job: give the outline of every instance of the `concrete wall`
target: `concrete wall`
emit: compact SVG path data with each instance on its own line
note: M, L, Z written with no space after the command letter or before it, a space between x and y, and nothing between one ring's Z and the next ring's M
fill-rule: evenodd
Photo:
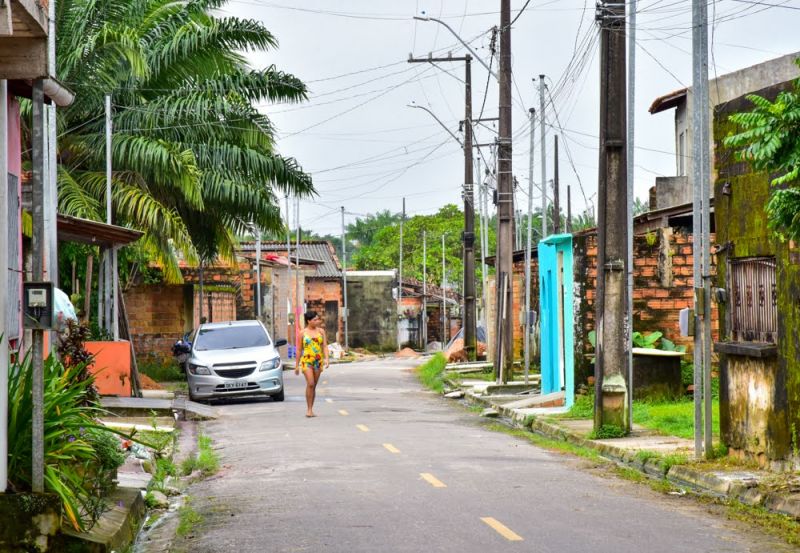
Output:
M758 358L741 355L722 354L720 366L720 412L722 439L732 447L734 454L757 459L761 464L786 462L793 454L792 443L797 441L800 427L800 299L800 248L796 243L779 241L769 228L765 207L771 195L770 176L764 173L754 173L747 164L737 162L733 153L721 144L722 139L737 128L728 119L729 114L751 109L751 104L744 97L730 101L717 112L714 122L716 188L715 217L718 243L729 245L720 255L717 287L728 287L727 263L728 259L761 256L774 256L776 260L776 305L778 320L777 357ZM724 305L722 311L722 338L729 341L732 333ZM790 84L786 84L759 91L760 95L773 98ZM730 185L730 194L723 195L721 189L726 183Z
M392 291L394 285L395 277L391 275L366 275L348 272L349 344L351 348L364 348L374 350L392 351L397 348L397 311L396 304Z
M656 177L655 181L656 197L656 204L653 209L660 209L672 207L692 202L692 191L689 186L689 181L687 176L678 176L676 177Z

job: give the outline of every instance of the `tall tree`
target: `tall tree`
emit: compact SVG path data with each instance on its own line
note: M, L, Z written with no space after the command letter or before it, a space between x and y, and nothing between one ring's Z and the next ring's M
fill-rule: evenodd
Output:
M739 131L725 138L724 144L737 150L737 158L748 163L757 171L762 171L774 176L771 182L776 187L766 208L770 227L783 239L800 240L800 80L796 80L792 89L779 93L774 101L755 94L746 96L754 106L751 111L731 115L730 120L739 126Z
M271 122L255 105L273 102L299 102L306 98L306 87L300 80L271 66L257 71L249 68L243 52L266 51L277 46L277 39L259 22L219 15L228 0L59 0L57 7L58 77L76 92L75 104L59 112L59 207L62 212L95 219L103 219L105 186L104 95L113 95L113 206L116 222L146 231L140 246L162 265L168 279L179 280L178 256L191 260L233 256L236 235L246 232L251 222L268 231L283 228L276 194L312 195L313 183L294 160L278 154Z

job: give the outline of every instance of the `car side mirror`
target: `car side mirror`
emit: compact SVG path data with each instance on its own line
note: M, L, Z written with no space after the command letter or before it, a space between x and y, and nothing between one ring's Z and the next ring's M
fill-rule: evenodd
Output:
M285 339L277 339L274 346L279 348L287 345L288 343L289 342Z

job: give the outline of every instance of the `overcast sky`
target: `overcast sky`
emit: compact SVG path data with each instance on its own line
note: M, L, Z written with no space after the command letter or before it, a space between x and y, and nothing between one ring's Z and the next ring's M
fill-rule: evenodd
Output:
M499 23L498 0L233 0L222 12L263 22L281 43L278 50L251 58L257 69L272 64L305 80L311 92L310 101L301 105L263 105L279 132L278 147L283 154L295 157L313 176L319 197L301 202L301 225L322 234L340 232L340 205L347 209L349 218L385 209L400 210L405 195L408 215L433 213L444 204L460 202L460 187L463 181L463 155L457 143L423 110L406 107L412 102L430 109L456 134L464 112L463 63L407 64L408 53L425 57L430 52L462 56L466 51L445 28L433 22L417 22L411 17L426 14L446 21L489 64L491 28ZM538 74L545 74L549 90L547 113L547 172L552 179L553 133L562 130L560 174L563 194L570 183L575 214L596 198L599 101L599 41L592 0L532 0L512 28L513 84L513 169L522 189L517 195L519 208L527 207L530 142L528 108L539 109ZM657 175L675 175L673 111L650 116L647 109L656 97L691 84L691 0L639 0L637 16L635 194L644 200ZM799 50L800 2L781 0L710 0L708 17L713 20L711 78ZM478 62L473 60L473 111L480 114L488 81L483 117L497 117L497 83ZM540 185L539 132L536 128L534 183ZM479 130L477 140L482 143L494 142L494 128ZM526 1L512 0L512 18ZM490 147L481 149L485 161L493 163ZM536 189L534 206L542 201Z

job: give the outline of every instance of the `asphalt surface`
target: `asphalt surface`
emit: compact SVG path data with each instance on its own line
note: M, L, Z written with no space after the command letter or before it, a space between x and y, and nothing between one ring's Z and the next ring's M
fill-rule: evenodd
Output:
M220 405L221 418L203 425L219 450L223 467L218 475L189 487L192 504L203 520L174 549L195 552L482 552L490 551L631 553L720 552L778 552L795 550L750 526L729 521L691 499L660 494L645 486L616 478L575 458L542 450L518 438L487 429L477 415L421 389L407 362L395 360L334 366L324 373L313 420L305 418L304 379L286 372L286 401L278 404L266 399Z

